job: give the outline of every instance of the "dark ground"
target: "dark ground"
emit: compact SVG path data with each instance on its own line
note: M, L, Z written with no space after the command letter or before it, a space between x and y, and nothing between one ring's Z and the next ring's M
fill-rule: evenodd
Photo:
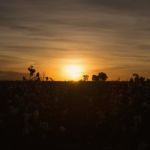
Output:
M36 148L49 149L65 149L76 150L80 149L103 150L149 150L150 148L150 83L137 84L125 82L82 82L78 83L72 82L3 82L0 82L0 142L7 148L17 146L21 149L26 148L38 149Z

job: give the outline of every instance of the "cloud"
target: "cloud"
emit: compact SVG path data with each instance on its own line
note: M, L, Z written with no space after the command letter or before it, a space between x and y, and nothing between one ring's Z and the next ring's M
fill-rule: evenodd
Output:
M21 68L21 65L32 62L36 62L40 59L43 61L50 58L54 60L59 59L64 59L70 57L85 57L93 62L88 62L97 65L97 68L102 62L110 67L118 66L116 67L128 66L129 60L132 60L131 66L139 67L139 63L141 63L141 69L147 67L147 62L149 59L150 54L149 50L150 26L149 28L150 20L150 0L56 0L1 0L0 7L0 53L4 55L0 55L0 62L2 69L6 67L14 70L17 68ZM111 62L113 66L110 66Z
M114 11L118 12L119 11L121 13L125 13L135 15L143 15L143 14L147 15L147 12L149 15L150 11L149 9L150 1L148 0L84 0L84 2L87 2L88 1L90 5L92 5L94 7L98 8L107 9L109 11Z
M30 59L26 59L19 56L20 57L15 56L5 55L1 54L0 57L0 68L3 70L9 70L11 67L13 71L14 70L18 68L20 68L27 64L31 61Z
M27 76L27 74L18 72L6 71L0 71L0 80L22 80L23 75L24 76Z

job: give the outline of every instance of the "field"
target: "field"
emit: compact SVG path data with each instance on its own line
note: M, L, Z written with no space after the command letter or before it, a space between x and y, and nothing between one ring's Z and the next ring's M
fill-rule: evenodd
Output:
M48 147L54 149L65 149L76 150L80 149L107 150L146 150L150 149L150 93L150 83L146 82L142 84L138 84L126 82L23 82L19 81L12 82L0 81L0 132L1 142L8 143L4 146L17 146L21 144L23 147L44 148Z

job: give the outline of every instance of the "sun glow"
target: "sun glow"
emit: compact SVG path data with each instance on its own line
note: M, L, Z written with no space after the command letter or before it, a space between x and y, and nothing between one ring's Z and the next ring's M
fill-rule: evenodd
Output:
M83 73L83 69L82 66L78 65L67 65L69 66L65 66L64 69L66 75L69 80L77 80L81 79Z

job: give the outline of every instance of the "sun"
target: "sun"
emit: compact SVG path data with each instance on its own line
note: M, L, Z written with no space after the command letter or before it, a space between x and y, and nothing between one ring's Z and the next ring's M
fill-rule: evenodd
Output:
M69 66L65 66L64 69L66 75L69 80L79 80L81 78L83 71L83 70L82 66L78 65L67 65Z

